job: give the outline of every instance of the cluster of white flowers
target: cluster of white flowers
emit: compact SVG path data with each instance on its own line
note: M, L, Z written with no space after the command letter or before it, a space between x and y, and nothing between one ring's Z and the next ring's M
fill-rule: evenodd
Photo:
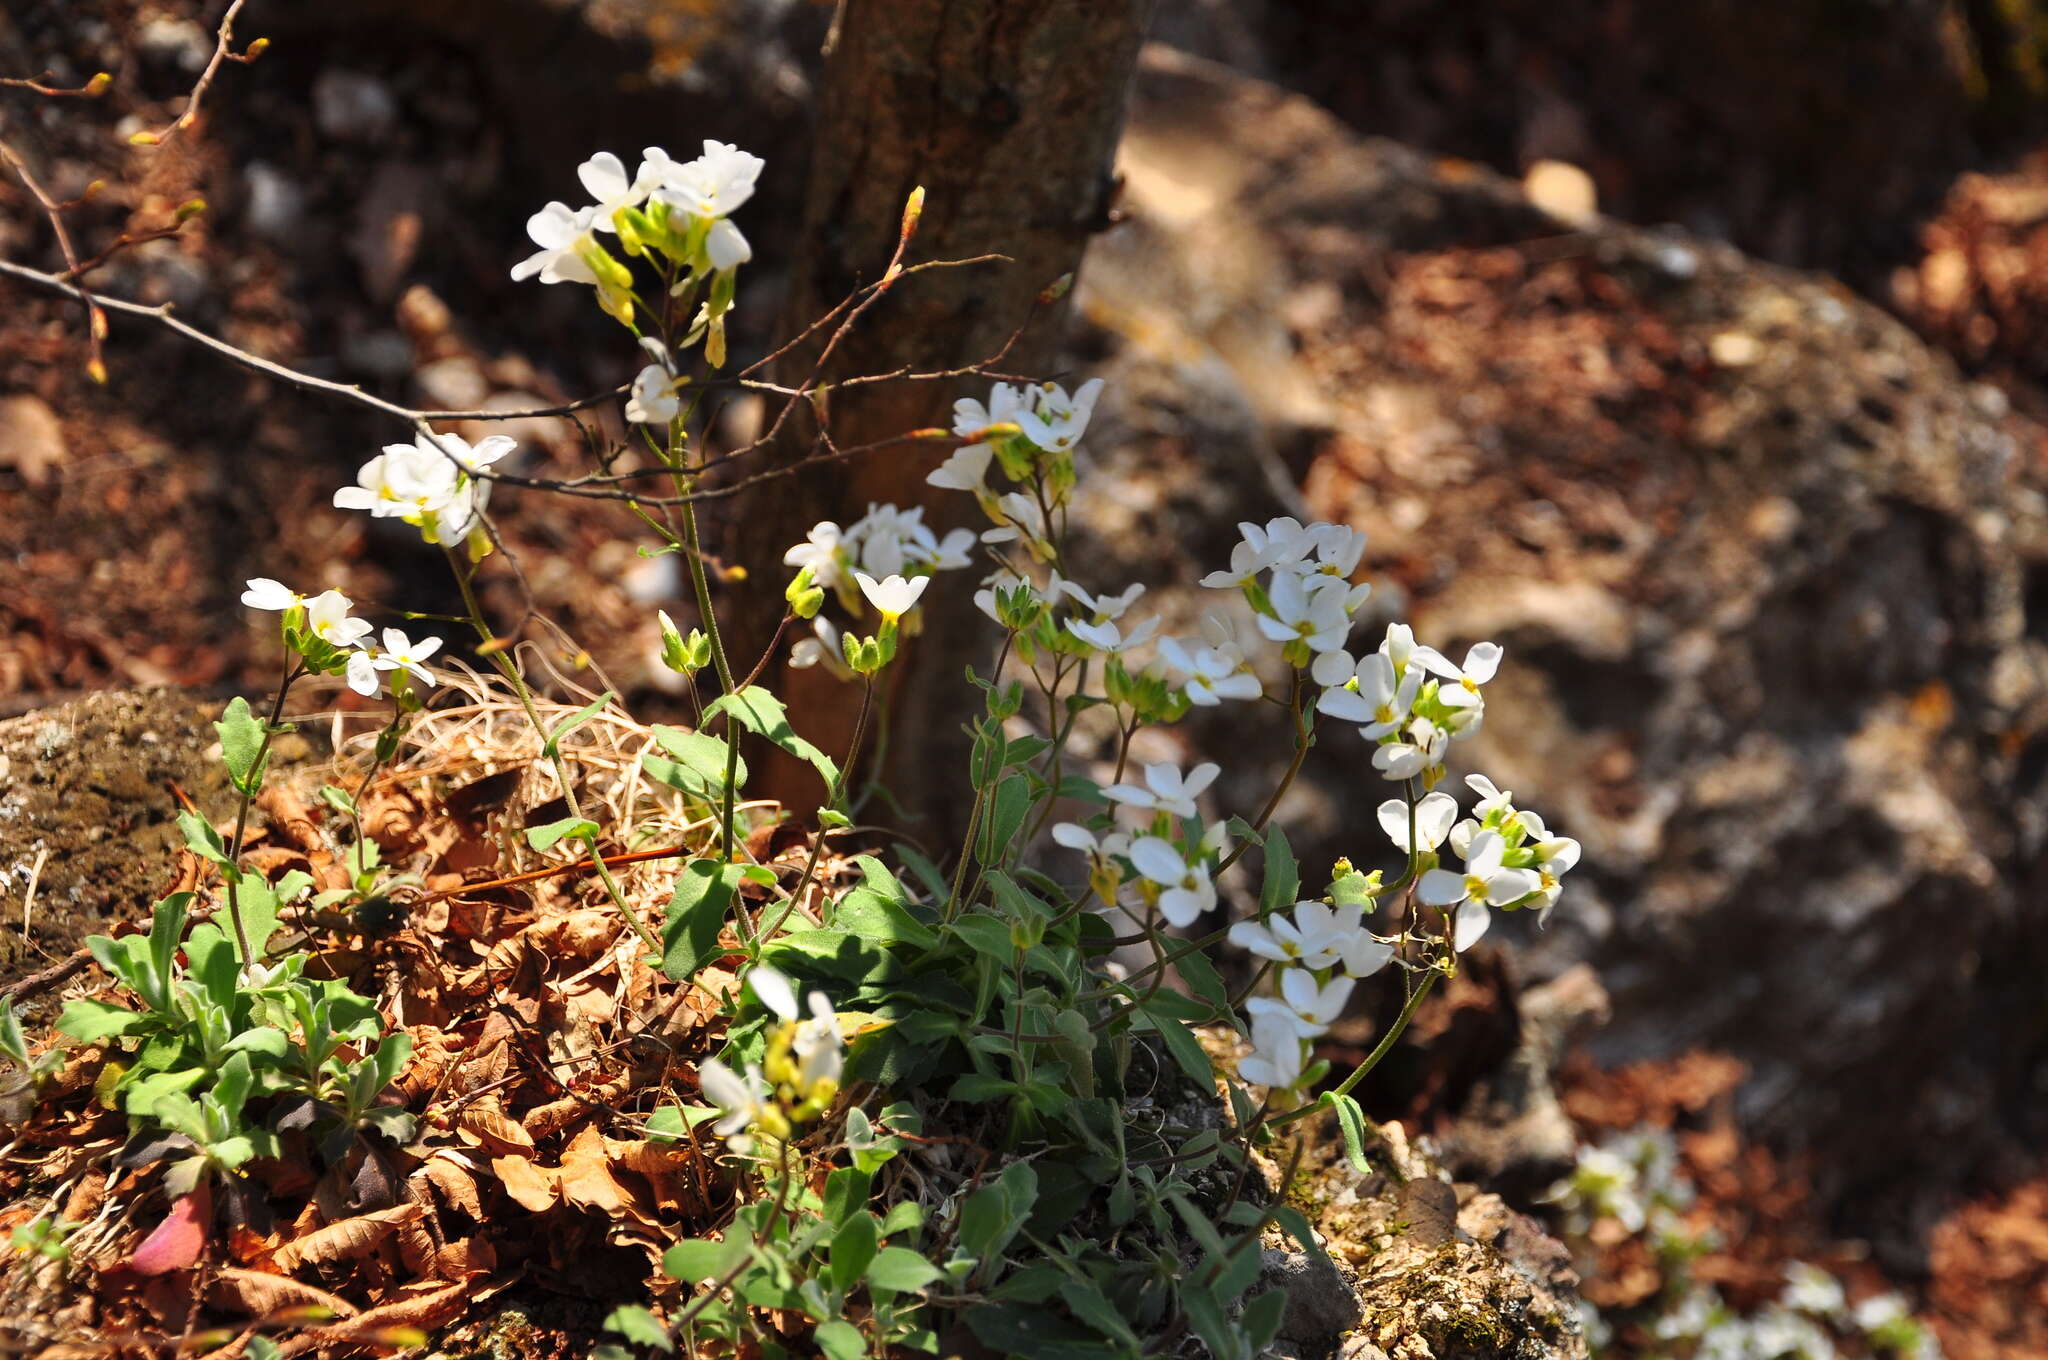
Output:
M700 1063L699 1074L702 1093L723 1112L714 1127L735 1153L748 1153L759 1135L786 1141L795 1126L820 1114L837 1093L843 1069L843 1043L837 1013L823 991L810 992L807 1018L800 1013L796 991L789 977L766 964L756 964L745 977L758 1000L782 1022L770 1035L765 1061L740 1072L713 1058Z
M516 442L507 436L489 436L472 445L460 436L448 433L422 434L409 444L390 444L359 469L355 485L338 489L332 501L337 508L368 511L374 518L397 518L419 529L426 543L454 546L481 534L483 513L491 484L479 474L515 450Z
M624 325L633 326L635 298L631 272L598 238L611 235L628 257L657 252L678 268L670 293L680 297L709 278L712 285L682 344L708 339L707 354L714 365L723 363L723 318L731 303L735 270L751 258L751 247L728 216L752 198L764 161L729 144L706 140L700 157L679 162L659 147L646 148L636 174L629 178L624 163L610 152L599 153L579 167L579 178L595 202L577 209L552 201L528 221L527 231L538 250L511 270L515 281L537 276L544 283L581 283L595 288L600 305ZM673 377L665 349L641 378L651 389Z
M1051 833L1058 844L1090 856L1092 885L1105 906L1117 903L1125 885L1169 924L1179 928L1191 924L1218 903L1212 867L1225 848L1225 824L1220 820L1204 826L1196 801L1218 776L1219 766L1205 762L1185 774L1172 763L1146 765L1140 783L1115 783L1102 791L1114 806L1116 827L1102 832L1071 822L1056 824Z
M1501 791L1483 775L1473 774L1465 781L1480 797L1472 816L1455 824L1456 802L1439 790L1424 796L1414 807L1415 838L1422 849L1434 851L1446 841L1464 863L1462 874L1435 867L1423 873L1416 892L1423 903L1442 908L1454 918L1455 949L1462 951L1483 936L1491 923L1490 908L1537 910L1540 925L1562 894L1562 875L1577 864L1582 850L1576 839L1551 835L1538 814L1513 807L1511 792ZM1397 845L1408 850L1408 807L1402 800L1390 799L1380 807L1380 819Z
M783 556L784 565L810 570L812 581L821 588L838 592L843 603L852 608L855 579L861 572L875 578L924 576L968 566L975 535L964 529L954 530L941 539L923 521L922 508L900 509L893 504L869 505L866 515L844 528L828 520L814 525L805 541L788 549Z
M1843 1352L1838 1339L1855 1335L1882 1352L1915 1360L1939 1360L1940 1349L1931 1332L1914 1320L1904 1300L1895 1294L1874 1295L1851 1307L1842 1281L1821 1267L1795 1260L1784 1268L1785 1284L1777 1300L1746 1316L1735 1311L1715 1288L1679 1274L1648 1331L1692 1360L1832 1360ZM1667 1130L1639 1129L1581 1149L1573 1173L1550 1190L1547 1199L1563 1207L1568 1237L1589 1238L1598 1219L1611 1220L1631 1236L1648 1236L1656 1253L1676 1272L1692 1257L1719 1244L1715 1233L1690 1227L1684 1213L1696 1200L1695 1188L1682 1169L1675 1140ZM1588 1328L1589 1339L1607 1336L1609 1328L1595 1316Z
M1360 736L1376 745L1372 763L1387 779L1399 781L1419 777L1430 788L1441 778L1449 743L1475 735L1483 720L1484 702L1480 687L1495 676L1504 651L1497 643L1480 642L1469 649L1463 665L1455 665L1434 648L1416 644L1408 626L1390 623L1379 649L1356 659L1340 647L1321 651L1313 660L1310 677L1324 687L1317 706L1321 714L1357 724Z
M1356 903L1333 905L1320 901L1300 901L1289 914L1275 914L1262 921L1241 921L1230 927L1230 941L1279 967L1279 996L1253 997L1249 1002L1252 1054L1239 1063L1239 1074L1246 1081L1276 1089L1291 1089L1303 1081L1314 1040L1325 1034L1348 1002L1356 980L1376 973L1394 957L1395 943L1365 928L1366 907Z
M345 655L345 677L350 688L369 698L381 692L384 673L400 672L429 688L437 682L425 663L441 646L441 638L430 636L415 641L396 627L382 630L380 647L371 641L372 624L352 616L353 603L341 591L330 589L310 598L269 577L248 579L241 601L247 607L284 614L287 629L300 628L310 641Z
M973 398L961 398L954 407L954 434L968 441L927 478L929 485L972 493L993 525L981 537L991 545L1018 541L1040 562L1052 558L1051 518L1063 505L1074 483L1073 455L1087 429L1104 382L1093 378L1071 394L1055 382L1019 387L1004 382L994 385L987 405ZM988 483L992 467L1021 489L998 490Z

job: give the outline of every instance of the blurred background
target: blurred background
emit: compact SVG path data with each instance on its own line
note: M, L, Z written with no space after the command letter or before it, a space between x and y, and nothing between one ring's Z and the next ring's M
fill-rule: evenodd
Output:
M1073 296L1026 340L1035 372L1110 382L1087 441L1081 559L1097 586L1160 582L1148 599L1183 624L1243 519L1308 514L1364 529L1377 607L1449 651L1492 637L1508 648L1486 733L1463 752L1587 852L1547 932L1509 920L1416 1026L1413 1053L1372 1101L1440 1139L1459 1168L1534 1201L1582 1140L1641 1125L1674 1130L1723 1236L1701 1268L1732 1298L1767 1294L1795 1256L1907 1287L1955 1356L2048 1354L2048 906L2043 903L2048 757L2048 13L2027 0L1507 0L1453 7L1412 0L1159 0L1144 49L1087 129L1116 151L1048 227L1014 176L954 189L1085 255ZM916 100L900 53L870 54L865 85L827 89L828 5L796 0L372 0L349 5L249 4L237 34L272 39L260 62L223 70L199 123L161 150L125 142L174 116L212 52L220 3L10 0L0 18L0 74L116 78L97 102L0 93L0 132L59 198L107 186L69 218L88 254L207 201L177 235L128 248L91 276L101 292L158 304L252 352L419 407L519 409L627 382L641 360L579 290L512 284L526 220L592 152L730 139L768 159L761 193L738 218L756 248L741 289L736 355L760 356L832 278L812 158L865 129L821 112ZM0 280L0 711L15 716L104 689L258 690L271 681L268 631L234 602L254 574L427 609L451 604L437 558L328 500L392 429L363 411L258 379L152 328L117 324L97 388L76 304ZM502 491L493 505L525 581L500 573L490 604L515 619L531 595L647 717L673 704L652 649L654 609L687 615L673 558L648 559L613 506ZM1358 850L1381 792L1358 749L1328 738L1283 812L1307 863ZM1223 803L1255 807L1288 757L1285 735L1193 721L1153 758L1224 758ZM1033 65L954 100L964 124L1036 128ZM0 175L0 259L60 263L35 201ZM779 559L790 509L736 502L717 530L731 560ZM530 472L584 469L584 435L565 419L512 421ZM1656 1286L1616 1243L1588 1296L1622 1307ZM744 442L772 413L744 400L724 407L713 440ZM85 916L130 904L102 881L71 894ZM988 287L1029 299L1066 264ZM1365 1045L1377 1011L1364 1006L1341 1041ZM933 190L934 234L966 243ZM827 490L854 499L889 484L855 477ZM12 893L23 849L0 838ZM882 330L926 323L909 303Z

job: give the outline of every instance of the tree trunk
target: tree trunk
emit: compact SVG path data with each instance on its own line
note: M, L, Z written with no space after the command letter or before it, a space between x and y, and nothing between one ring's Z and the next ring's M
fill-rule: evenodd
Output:
M1039 294L1078 266L1090 234L1105 222L1113 185L1111 165L1152 0L842 0L827 51L804 223L783 329L795 335L860 285L880 277L897 245L905 200L921 185L927 195L908 263L1000 253L1010 261L927 272L897 283L872 307L818 375L824 383L864 373L955 368L992 357L1028 317ZM921 836L960 830L965 746L957 730L979 696L961 681L964 664L989 662L993 634L970 604L976 573L957 572L935 581L925 598L926 631L906 644L886 677L891 718L882 776ZM779 554L819 520L852 521L872 502L924 505L937 528L979 523L967 497L926 488L925 477L952 445L905 445L806 471L742 501L726 524L726 553L750 572L733 601L735 665L746 666L765 644L788 576ZM949 422L951 402L988 381L891 382L833 394L826 415L833 443L842 449ZM777 680L813 739L836 753L850 736L856 706L849 688L815 670L784 672ZM1001 367L1041 375L1056 354L1063 304L1040 314ZM816 449L817 424L797 412L775 456L788 462ZM780 380L795 385L810 375L829 328L785 361ZM816 788L791 781L796 806Z

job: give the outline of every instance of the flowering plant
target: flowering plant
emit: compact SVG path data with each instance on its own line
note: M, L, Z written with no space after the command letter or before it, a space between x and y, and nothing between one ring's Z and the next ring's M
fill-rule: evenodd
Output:
M648 147L634 172L608 153L580 167L591 204L548 203L527 225L536 249L512 277L581 285L631 335L637 364L622 412L668 498L608 485L686 566L698 616L688 634L660 614L661 662L709 694L695 728L657 727L634 768L696 829L659 920L647 920L616 872L623 861L563 758L563 739L614 704L609 693L551 724L476 587L494 544L488 494L518 447L504 436L470 442L426 422L367 461L334 505L407 524L444 554L483 658L530 721L563 815L524 829L525 850L598 880L634 968L710 995L723 1040L679 1066L682 1097L641 1113L648 1139L716 1161L723 1188L663 1263L686 1297L674 1307L620 1306L611 1328L647 1349L781 1353L792 1343L839 1360L879 1353L933 1353L956 1320L997 1354L1140 1355L1156 1336L1191 1336L1222 1360L1250 1360L1276 1337L1285 1298L1257 1287L1267 1233L1323 1249L1288 1190L1311 1136L1327 1126L1362 1169L1374 1134L1353 1094L1499 911L1551 911L1580 849L1478 774L1466 809L1445 781L1452 748L1479 730L1502 648L1482 641L1457 663L1392 622L1372 649L1354 641L1372 587L1356 579L1367 541L1356 527L1283 518L1243 525L1197 633L1177 635L1146 608L1144 584L1081 580L1068 555L1070 505L1102 383L1000 382L954 406L953 451L928 479L983 522L939 531L920 508L875 503L849 524L825 520L787 550L786 624L808 624L787 657L858 688L858 715L844 753L815 746L781 700L727 650L694 505L710 467L698 411L715 380L684 363L693 348L716 370L748 243L729 217L750 199L762 162L710 141L687 163ZM310 885L268 881L241 866L243 833L291 688L305 676L334 677L390 712L362 783L322 794L351 824L348 883L308 904L361 903L393 891L364 834L358 800L443 680L443 640L358 618L347 596L252 579L243 603L279 616L285 667L267 722L238 699L221 722L223 758L242 801L230 836L192 816L187 842L222 878L227 931L166 901L151 935L95 950L144 1004L67 1012L66 1032L84 1042L184 1045L213 1086L137 1063L122 1108L186 1136L202 1173L226 1175L270 1149L285 1093L336 1111L337 1136L409 1139L416 1130L380 1094L403 1074L409 1043L337 987L305 981L306 954L273 950L277 912ZM992 626L964 788L966 831L958 845L846 856L863 796L855 778L888 672L918 640L929 599L967 589ZM1312 744L1355 735L1378 836L1326 874L1304 872L1276 815ZM1258 808L1220 807L1221 767L1138 758L1147 743L1195 707L1270 713L1292 741L1293 761ZM763 742L809 764L825 789L792 857L776 849L775 811L742 800L748 746ZM1369 977L1397 979L1402 1003L1362 1062L1334 1074L1319 1045ZM1082 729L1107 739L1100 768L1080 757ZM978 588L950 585L949 574L979 569ZM972 1165L933 1149L977 1148Z

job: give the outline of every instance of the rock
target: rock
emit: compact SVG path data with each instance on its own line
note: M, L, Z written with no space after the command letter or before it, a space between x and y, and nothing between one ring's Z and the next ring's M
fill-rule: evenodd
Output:
M1340 1335L1360 1323L1362 1307L1355 1289L1326 1257L1304 1252L1267 1249L1262 1252L1263 1278L1268 1286L1283 1289L1288 1298L1279 1333L1281 1339L1301 1344L1312 1354L1335 1343Z
M60 422L46 402L34 395L20 394L0 398L0 466L12 467L30 488L44 488L68 458L68 450Z
M214 755L219 705L167 691L104 692L0 722L0 939L0 980L12 980L73 949L86 935L104 930L118 920L143 919L174 873L172 850L183 843L174 825L179 806L173 784L210 817L230 811L226 780ZM33 873L37 887L24 931L23 895Z
M390 89L376 77L353 71L332 68L322 71L313 83L312 98L316 125L324 136L340 141L375 143L387 139L397 122L400 107Z
M1110 388L1089 443L1099 466L1118 471L1115 502L1083 506L1097 532L1080 557L1100 579L1191 582L1228 553L1216 521L1307 509L1372 533L1366 569L1431 642L1451 650L1490 636L1508 648L1483 735L1456 751L1586 848L1549 930L1504 917L1487 946L1518 948L1539 980L1590 962L1614 1004L1596 1053L1615 1062L1715 1046L1750 1064L1739 1108L1753 1130L1816 1155L1824 1196L1867 1229L1908 1222L1899 1201L1938 1197L1983 1158L2014 1147L2047 1043L2030 1000L2048 956L2048 918L2030 909L2048 847L2048 517L2037 460L2048 430L1993 403L1900 324L1826 282L1762 265L1710 240L1599 221L1567 237L1509 181L1350 134L1307 102L1207 64L1154 50L1138 81L1124 154L1127 223L1090 256L1078 298ZM1319 748L1282 813L1304 864L1372 851L1357 835L1385 791L1337 739ZM1227 715L1190 730L1227 768L1224 797L1256 805L1287 755ZM1165 591L1168 628L1214 595Z
M245 221L250 230L268 239L288 244L297 236L303 224L305 204L305 191L293 178L279 168L264 161L253 161L245 168L243 176L245 194L244 207Z

